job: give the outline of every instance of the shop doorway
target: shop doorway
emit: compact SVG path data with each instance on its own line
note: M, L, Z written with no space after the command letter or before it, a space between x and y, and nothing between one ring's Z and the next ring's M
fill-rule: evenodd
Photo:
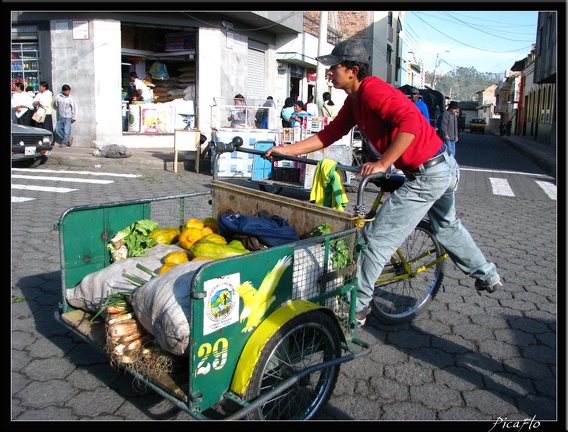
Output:
M300 86L301 78L291 77L290 82L290 97L291 97L295 100L299 98L300 92Z

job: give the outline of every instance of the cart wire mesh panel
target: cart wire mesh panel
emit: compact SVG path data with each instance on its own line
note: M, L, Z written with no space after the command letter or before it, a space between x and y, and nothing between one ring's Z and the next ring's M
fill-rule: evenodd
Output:
M292 300L300 299L323 305L329 308L336 314L345 330L349 329L349 293L351 285L355 282L356 264L354 260L355 238L355 230L348 230L340 233L306 239L294 247L294 256Z

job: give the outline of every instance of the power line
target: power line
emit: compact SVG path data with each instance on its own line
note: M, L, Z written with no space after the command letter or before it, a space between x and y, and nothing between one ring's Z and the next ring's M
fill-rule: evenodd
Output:
M477 31L494 37L498 37L503 40L513 41L517 42L521 42L518 38L510 39L503 36L503 28L500 26L496 28L496 33L491 33L482 30L477 27L458 18L447 12L442 12L447 15L454 20L464 25ZM522 35L526 36L526 33L522 33ZM530 42L527 40L523 42ZM493 27L495 26L490 26Z
M532 45L520 49L514 50L501 51L489 50L474 46L468 44L460 41L446 34L427 22L417 15L416 16L417 18L436 31L446 37L461 45L481 51L495 53L507 53L519 51L525 51L531 49Z

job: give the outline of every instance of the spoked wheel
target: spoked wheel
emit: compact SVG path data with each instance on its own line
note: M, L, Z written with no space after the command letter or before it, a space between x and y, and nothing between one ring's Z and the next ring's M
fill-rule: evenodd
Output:
M259 184L259 188L261 191L275 194L279 194L282 190L283 188L282 186L270 185Z
M436 239L429 221L422 220L385 266L382 273L375 286L374 296L370 305L374 316L381 321L388 324L395 324L410 321L422 313L436 296L443 281L444 257L445 251Z
M321 311L313 310L294 317L283 325L269 340L263 349L253 372L251 382L245 394L245 399L251 401L307 368L341 357L341 338L338 327L331 317ZM335 386L340 369L339 365L329 367L310 373L247 415L249 419L274 420L299 420L310 419L329 399Z

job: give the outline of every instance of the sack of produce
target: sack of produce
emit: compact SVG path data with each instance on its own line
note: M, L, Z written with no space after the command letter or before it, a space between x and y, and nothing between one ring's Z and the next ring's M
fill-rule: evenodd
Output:
M142 325L155 339L160 348L174 355L187 356L190 339L190 327L189 323L190 311L190 290L191 282L196 270L210 260L202 260L198 261L191 261L177 265L165 273L152 279L137 289L130 297L130 302L137 319Z
M66 290L66 297L67 301L71 306L87 311L98 312L103 305L110 294L122 292L132 292L139 286L124 276L124 272L139 278L146 280L150 279L149 274L138 268L137 263L155 272L161 267L163 258L169 253L175 251L184 251L179 245L171 245L159 244L151 248L147 249L147 256L143 257L134 257L122 259L115 262L103 269L85 276L75 288Z

